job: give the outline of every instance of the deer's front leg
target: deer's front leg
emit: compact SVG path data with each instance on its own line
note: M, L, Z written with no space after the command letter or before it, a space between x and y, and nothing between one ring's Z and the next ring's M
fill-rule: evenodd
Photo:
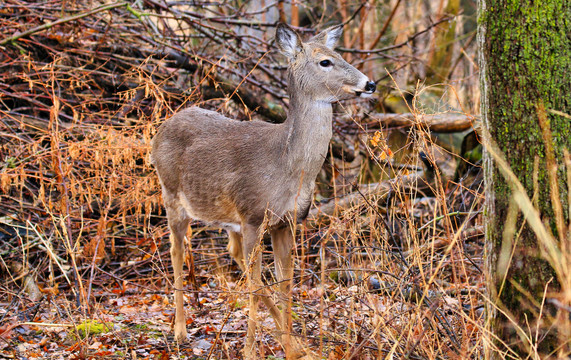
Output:
M286 358L292 358L292 351L291 346L293 345L291 339L292 325L291 306L293 274L292 247L293 249L293 230L288 226L271 230L272 246L273 248L276 278L279 284L279 288L278 297L281 310L281 318L274 320L282 322L279 326L283 329L282 340L282 344L286 353Z
M245 276L246 276L248 264L244 258L243 251L243 238L241 233L233 232L228 232L229 237L228 250L233 259L236 261ZM268 309L272 317L276 323L276 328L281 342L281 337L283 333L281 313L280 311L274 302L270 293L267 288L264 288L259 291L261 294L260 299Z

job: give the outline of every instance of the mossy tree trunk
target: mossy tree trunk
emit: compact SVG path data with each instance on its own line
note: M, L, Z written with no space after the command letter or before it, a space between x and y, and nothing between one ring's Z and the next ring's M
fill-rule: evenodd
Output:
M567 151L571 149L571 32L571 0L534 0L524 1L480 0L479 23L480 63L482 91L482 116L485 127L523 186L546 227L556 240L557 252L568 266L570 259L568 159ZM564 274L548 260L542 248L542 238L538 237L522 214L523 207L515 205L514 194L489 153L485 156L486 178L486 192L488 288L492 304L487 311L490 328L498 338L489 342L488 353L493 358L542 358L548 355L564 359L570 356L570 330L571 274Z

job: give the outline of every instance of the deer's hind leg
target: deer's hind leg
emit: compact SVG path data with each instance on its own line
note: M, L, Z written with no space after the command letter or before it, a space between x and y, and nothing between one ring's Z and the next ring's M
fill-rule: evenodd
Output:
M171 249L170 249L172 264L174 272L175 304L175 324L174 328L175 338L177 342L182 342L186 340L187 333L186 328L186 323L184 307L183 286L183 275L182 271L185 248L184 241L190 219L185 210L176 202L166 204L168 223L170 231L170 237Z

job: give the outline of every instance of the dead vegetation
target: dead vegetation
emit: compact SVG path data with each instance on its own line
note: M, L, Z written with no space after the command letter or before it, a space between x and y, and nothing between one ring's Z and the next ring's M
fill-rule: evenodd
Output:
M374 101L350 101L335 105L334 134L330 154L319 177L314 209L297 237L294 301L294 330L311 344L313 351L328 359L412 358L417 359L474 358L482 357L483 325L483 270L482 189L476 132L472 131L479 99L468 4L464 15L435 1L425 2L423 11L401 1L340 2L296 4L288 2L163 2L148 0L136 3L26 2L7 0L0 7L0 270L0 355L12 358L194 358L239 359L246 323L242 276L226 252L225 233L192 223L192 253L187 254L187 267L194 263L196 283L188 282L188 328L193 340L178 349L172 340L172 284L166 222L157 178L148 160L150 140L161 122L180 108L195 104L248 120L283 121L287 109L285 65L273 46L274 25L282 17L308 35L332 23L347 22L341 53L379 84ZM284 356L270 335L273 322L266 321L258 335L264 358ZM274 283L272 273L265 271L266 284Z

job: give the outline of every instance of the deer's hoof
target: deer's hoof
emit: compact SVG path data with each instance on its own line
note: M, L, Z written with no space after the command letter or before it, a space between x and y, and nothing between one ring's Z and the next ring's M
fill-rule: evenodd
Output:
M176 326L175 324L175 339L177 342L178 343L182 343L186 341L187 339L187 334L186 327L184 326Z

